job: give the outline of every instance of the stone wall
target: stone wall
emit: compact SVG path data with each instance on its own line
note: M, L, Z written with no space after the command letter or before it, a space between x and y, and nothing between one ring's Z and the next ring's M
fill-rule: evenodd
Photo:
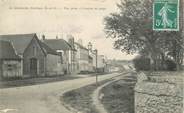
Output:
M135 87L135 113L183 113L183 79L184 73L182 72L178 73L167 73L170 75L162 75L162 72L158 77L158 74L154 74L151 76L146 76L145 74L141 73L138 74L138 81Z

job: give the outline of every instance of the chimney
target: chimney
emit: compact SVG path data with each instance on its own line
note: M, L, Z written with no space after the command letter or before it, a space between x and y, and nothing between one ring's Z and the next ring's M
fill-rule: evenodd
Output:
M90 41L88 44L88 50L91 51L92 51L92 43Z
M45 39L45 35L43 33L42 38L43 42Z
M74 37L71 35L69 35L68 38L68 43L72 46L70 47L74 48Z

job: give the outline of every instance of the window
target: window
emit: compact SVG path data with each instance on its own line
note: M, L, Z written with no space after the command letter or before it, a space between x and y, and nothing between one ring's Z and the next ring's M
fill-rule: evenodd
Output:
M63 53L62 52L58 52L60 55L60 59L59 63L62 64L63 64Z
M33 46L33 55L36 56L37 50L36 52L36 48L37 47Z
M62 65L63 63L63 56L61 54L60 59Z
M64 51L62 50L57 50L57 54L58 52L60 56L60 61L59 59L58 63L63 64L64 58Z
M13 71L11 70L17 69L17 65L15 64L7 64L6 66L8 71Z
M7 65L9 69L10 68L13 66L10 64Z

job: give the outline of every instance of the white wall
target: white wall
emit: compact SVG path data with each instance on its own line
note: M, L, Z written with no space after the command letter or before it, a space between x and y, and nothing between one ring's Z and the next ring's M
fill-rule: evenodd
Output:
M49 55L47 55L46 68L47 68L46 71L47 75L50 76L55 75L59 75L64 74L63 64L60 64L60 56L56 55L47 54Z
M21 62L22 61L10 60L4 61L6 60L4 60L2 64L3 76L3 77L7 78L14 77L22 77Z
M105 65L104 61L104 57L100 55L98 55L97 64L98 69L99 68L103 68Z
M90 51L89 54L92 58L93 59L93 63L92 63L94 68L95 66L96 68L96 54Z

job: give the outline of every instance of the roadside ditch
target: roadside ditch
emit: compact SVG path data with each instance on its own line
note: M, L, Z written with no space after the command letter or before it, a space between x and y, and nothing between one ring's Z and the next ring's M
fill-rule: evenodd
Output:
M107 111L111 113L133 113L133 105L134 107L133 98L134 100L133 90L136 80L136 79L135 75L125 73L120 75L123 77L115 82L111 83L106 86L101 90L99 96L103 95L101 99L100 97L101 104L102 103ZM92 84L87 86L67 92L60 98L66 108L71 111L77 113L99 113L94 104L93 103L92 95L97 88L96 84ZM98 86L101 86L108 82L112 81L114 79L112 78L110 79L109 79L99 82ZM123 76L125 75L132 75L130 76ZM126 109L123 107L127 107Z

